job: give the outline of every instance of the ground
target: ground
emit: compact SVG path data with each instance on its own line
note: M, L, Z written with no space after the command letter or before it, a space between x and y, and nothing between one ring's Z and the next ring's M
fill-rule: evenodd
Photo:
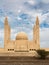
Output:
M15 57L11 56L0 56L0 65L49 65L49 59L43 60L35 59L32 57L19 57L13 56Z

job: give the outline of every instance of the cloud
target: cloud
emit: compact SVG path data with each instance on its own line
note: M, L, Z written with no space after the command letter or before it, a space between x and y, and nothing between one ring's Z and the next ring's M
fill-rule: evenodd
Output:
M36 4L35 0L29 0L28 3L32 5Z
M43 28L41 29L40 30L40 39L41 47L47 47L48 49L49 45L49 34L48 36L49 32L49 28Z
M49 0L43 0L41 1L47 4L49 3Z
M41 10L45 11L49 10L49 4L45 3L41 1L37 2L39 1L35 0L36 4L32 5L30 3L26 2L23 4L26 6L26 10L28 7L28 10L37 10L41 9Z
M0 29L0 47L4 47L4 29Z

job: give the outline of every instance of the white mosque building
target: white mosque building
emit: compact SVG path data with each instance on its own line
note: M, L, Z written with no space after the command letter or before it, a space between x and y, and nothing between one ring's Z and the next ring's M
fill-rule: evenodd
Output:
M19 55L24 56L31 56L35 54L33 52L38 49L40 49L40 42L39 29L39 20L37 16L36 18L36 22L33 29L33 39L32 40L28 40L28 37L26 33L24 32L19 32L16 37L15 40L11 40L10 38L11 34L11 29L8 23L8 18L6 16L4 23L4 48L0 48L0 53L3 53L3 55L5 55L4 52L5 53L9 54L9 52L12 56L13 55L21 56Z

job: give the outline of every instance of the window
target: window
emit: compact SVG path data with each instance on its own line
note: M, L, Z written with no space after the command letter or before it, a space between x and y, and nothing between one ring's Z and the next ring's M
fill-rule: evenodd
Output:
M30 50L31 52L31 49Z
M14 51L14 49L8 49L8 51Z
M36 51L36 49L30 49L30 51Z

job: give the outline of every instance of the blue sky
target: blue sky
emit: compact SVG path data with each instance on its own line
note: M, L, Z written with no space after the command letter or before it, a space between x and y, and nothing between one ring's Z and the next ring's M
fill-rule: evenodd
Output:
M35 23L36 17L37 15L39 17L40 29L40 46L42 47L49 48L49 0L0 0L0 47L3 47L4 45L4 20L7 15L8 17L8 22L11 28L11 40L15 40L17 33L23 31L27 33L29 40L32 40L33 36L32 33L33 27Z

